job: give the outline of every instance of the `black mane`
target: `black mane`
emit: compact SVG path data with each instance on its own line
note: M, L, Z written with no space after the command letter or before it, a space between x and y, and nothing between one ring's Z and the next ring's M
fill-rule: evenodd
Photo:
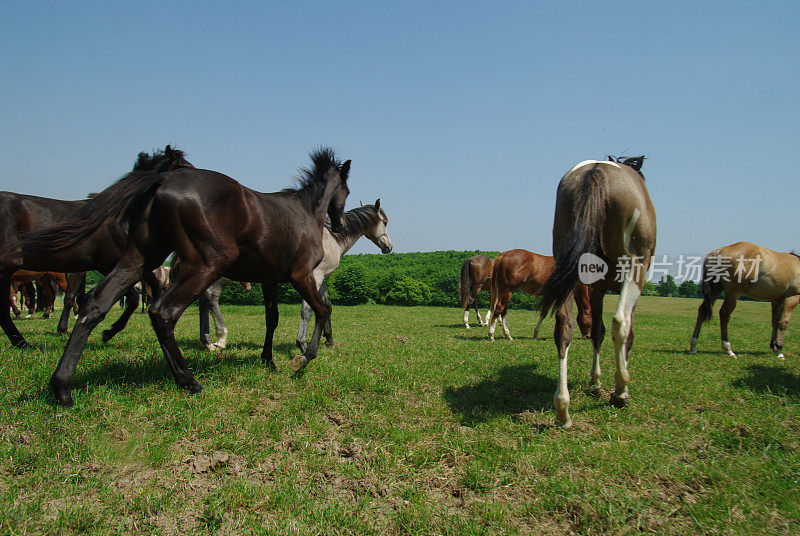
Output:
M158 173L182 167L188 167L193 168L194 166L185 159L185 154L182 150L174 149L168 144L164 150L155 150L150 154L143 152L139 153L133 167L132 172L153 172Z
M376 210L374 205L369 204L361 206L345 212L345 225L339 233L331 232L334 237L341 244L364 235L367 230L379 224L382 218L388 220L382 209ZM326 226L330 232L330 222L326 220Z
M309 155L313 164L313 168L300 168L299 175L295 177L299 187L283 189L281 193L293 194L305 205L310 208L316 207L323 193L327 182L326 174L332 167L341 172L342 168L342 164L336 157L332 148L328 147L322 147L313 151ZM346 175L341 177L344 182L347 179Z

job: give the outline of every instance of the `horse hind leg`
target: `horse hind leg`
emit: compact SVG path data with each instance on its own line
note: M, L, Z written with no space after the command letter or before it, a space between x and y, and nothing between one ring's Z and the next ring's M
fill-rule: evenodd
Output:
M25 339L16 327L10 317L10 279L5 277L0 277L0 325L13 346L17 348L24 348L28 345Z
M219 294L215 292L210 301L210 313L215 325L215 333L217 337L217 341L213 344L215 348L213 349L225 349L227 344L227 339L228 331L223 318L219 304Z
M571 342L574 323L572 316L572 297L568 296L566 300L555 312L555 320L554 339L559 358L557 387L554 397L554 404L556 412L556 424L567 430L572 427L572 420L569 413L570 397L568 385L568 354Z
M737 356L732 350L728 332L729 321L732 313L736 306L738 298L738 295L729 293L724 300L719 312L720 322L721 342L722 350L727 353L727 355L733 358L737 358Z
M625 407L629 396L628 387L630 378L627 366L628 341L632 326L633 312L641 292L639 285L627 274L623 282L618 305L613 317L612 326L612 337L614 342L616 363L615 384L615 389L611 396L610 403L617 407Z
M534 330L533 337L534 339L538 339L539 335L540 328L546 316L545 310L540 313L540 317Z
M604 291L600 290L590 290L591 316L591 337L593 348L593 354L592 367L590 371L590 382L588 392L596 397L600 395L601 380L600 350L605 334L605 327L602 318Z
M797 305L800 300L800 296L793 296L782 301L780 305L779 316L776 323L777 331L772 347L773 351L778 359L782 360L786 359L782 351L785 332L791 317L793 310Z
M117 334L124 329L133 313L137 310L139 302L139 293L131 286L126 292L124 296L125 309L119 318L114 322L110 328L102 332L102 339L103 343L107 343Z
M496 327L498 321L501 321L503 325L504 331L509 340L513 340L510 335L505 318L507 313L508 306L512 293L510 289L504 289L497 298L492 310L492 317L489 329L489 339L494 342L494 335Z

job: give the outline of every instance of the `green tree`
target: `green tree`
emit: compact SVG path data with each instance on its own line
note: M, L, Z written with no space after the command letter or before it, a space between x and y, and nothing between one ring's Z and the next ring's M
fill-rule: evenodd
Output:
M328 285L331 296L337 304L352 305L367 303L371 296L370 288L367 282L366 270L362 264L356 264L333 273L329 281Z
M672 275L666 274L662 279L657 286L658 295L664 297L673 297L678 295L678 288Z
M698 298L702 297L701 291L701 287L695 282L691 280L685 280L678 288L678 295L681 297L694 298Z
M429 301L431 292L429 286L425 283L410 277L404 277L395 281L385 298L386 303L398 305L404 305L408 306L419 305L426 305Z

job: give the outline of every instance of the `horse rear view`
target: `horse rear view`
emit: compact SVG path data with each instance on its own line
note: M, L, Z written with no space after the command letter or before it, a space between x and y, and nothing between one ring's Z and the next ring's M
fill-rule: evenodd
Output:
M557 423L566 428L572 424L568 409L570 400L567 383L567 361L573 326L572 309L572 293L579 276L579 265L606 263L606 270L600 275L595 270L593 280L583 280L589 287L592 316L591 337L594 349L590 388L599 394L600 378L599 352L605 330L602 320L603 297L606 291L620 291L620 299L613 317L612 333L616 360L615 389L611 396L611 404L621 408L627 403L629 376L627 368L627 356L633 341L632 325L635 306L641 293L656 245L656 215L641 172L644 156L618 161L584 161L570 169L563 177L558 188L553 231L553 251L557 266L543 289L543 307L545 311L554 306L556 316L555 341L559 357L558 385L554 398Z
M477 297L481 290L490 290L491 280L493 268L493 260L485 255L479 254L466 259L462 264L459 284L460 304L464 312L463 323L466 329L471 329L468 322L470 307L474 307L479 325L484 326L488 324L491 311L487 311L486 320L484 321L479 312L477 304Z

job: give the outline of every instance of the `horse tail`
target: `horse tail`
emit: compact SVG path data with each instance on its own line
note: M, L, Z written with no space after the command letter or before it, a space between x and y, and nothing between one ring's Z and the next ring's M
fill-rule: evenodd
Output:
M703 267L703 279L701 284L702 300L701 304L698 309L698 319L700 323L704 323L710 321L713 315L713 305L723 288L721 280L714 281L707 276L708 266L708 258L719 254L719 250L714 250L709 253L704 260Z
M542 290L542 308L543 314L554 311L562 305L579 280L578 266L580 257L587 252L601 257L605 254L601 234L606 220L607 202L607 181L603 172L595 167L585 174L579 187L575 193L573 201L573 221L563 248L555 259L555 266L553 272L545 283Z
M113 220L121 224L122 233L110 233L116 245L122 249L128 237L127 229L131 221L135 221L142 213L146 205L152 198L155 192L165 179L163 174L132 172L121 179L92 198L88 199L72 218L62 224L32 233L22 243L23 256L31 255L37 257L51 255L62 251L81 247L83 243L99 230Z
M462 264L459 283L459 291L460 305L462 309L466 310L469 305L469 298L471 294L471 268L470 270L471 259L466 259Z

